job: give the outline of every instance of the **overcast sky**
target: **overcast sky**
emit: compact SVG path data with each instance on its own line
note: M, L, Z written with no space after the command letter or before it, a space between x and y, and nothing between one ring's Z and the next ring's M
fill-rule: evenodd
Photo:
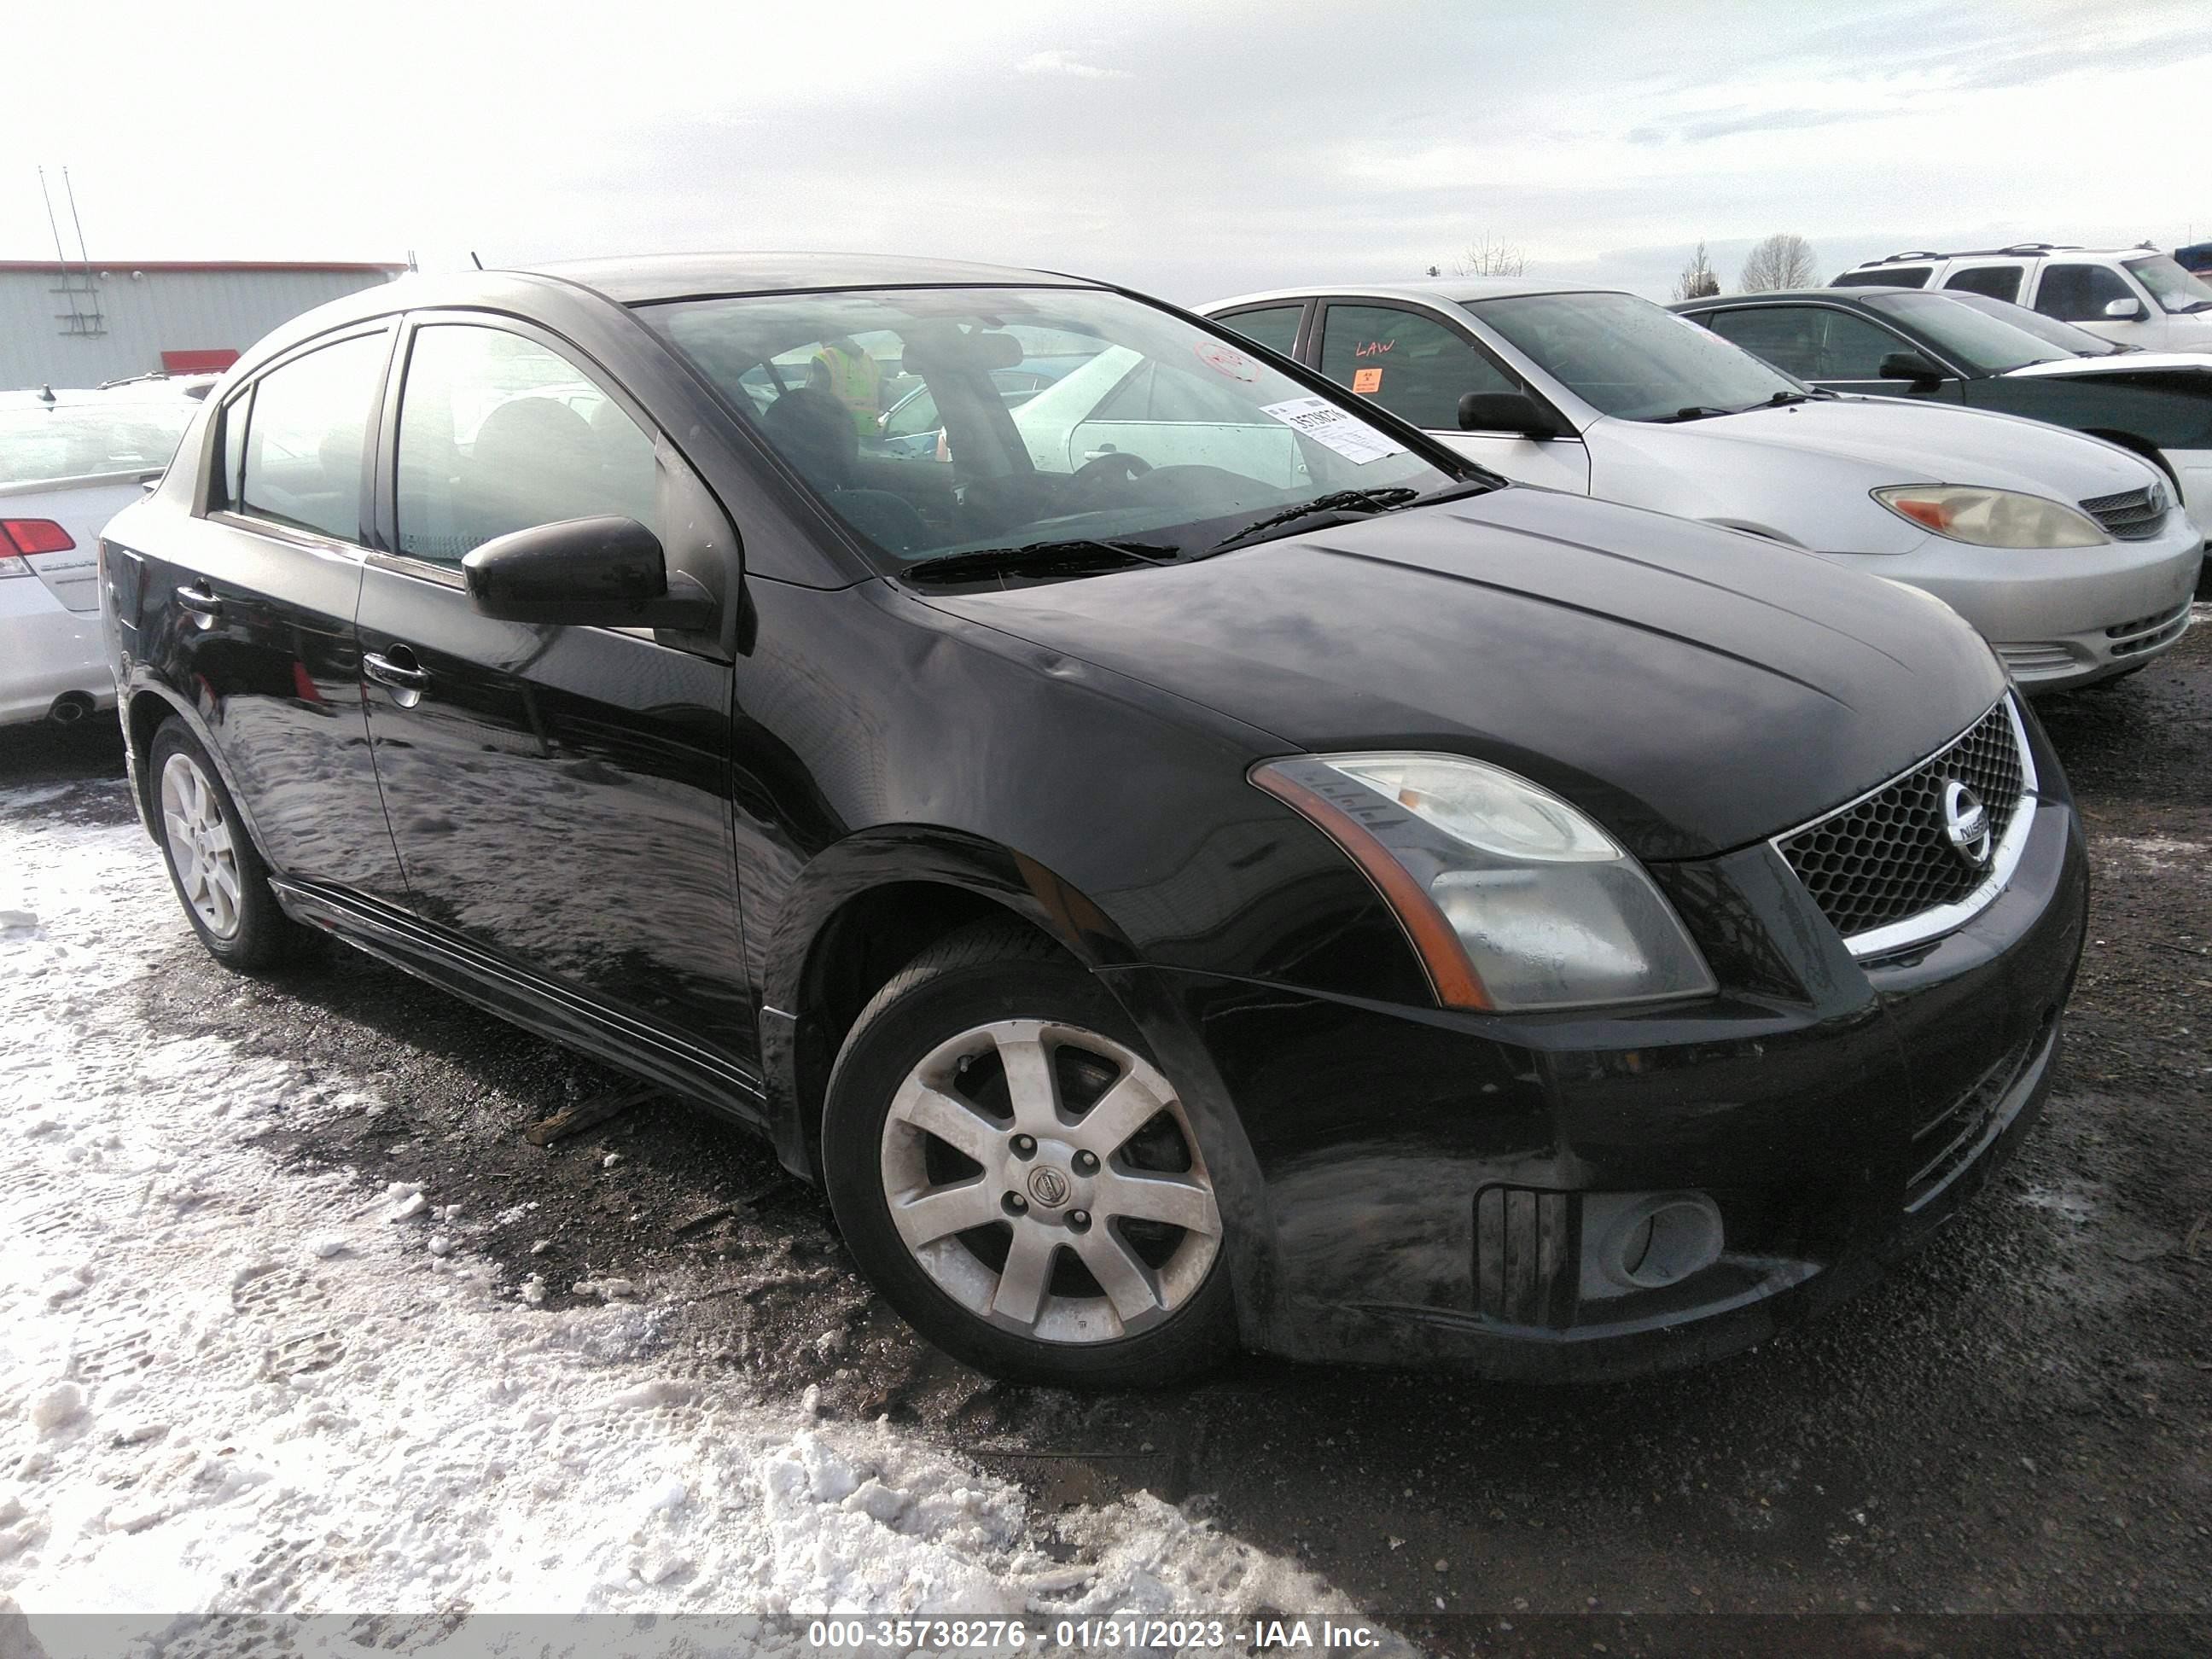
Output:
M19 0L5 22L10 106L0 177L0 258L52 257L34 167L70 167L91 258L406 258L433 270L597 253L712 248L831 248L956 256L1094 273L1188 301L1291 281L1414 276L1486 234L1522 247L1532 272L1623 283L1662 298L1696 240L1705 239L1726 286L1759 235L1796 230L1816 246L1822 276L1898 248L1996 246L2025 238L2107 244L2212 237L2206 88L2212 84L2212 6L2204 0L1504 4L1473 0L1322 6L1297 0L1013 0L498 7L459 1L41 4Z

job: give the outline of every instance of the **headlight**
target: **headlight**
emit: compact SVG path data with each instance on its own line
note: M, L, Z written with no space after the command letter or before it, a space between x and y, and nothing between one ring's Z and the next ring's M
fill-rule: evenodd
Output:
M2019 549L2074 548L2107 544L2111 538L2088 517L2063 503L2024 493L1957 485L1906 485L1874 489L1874 499L1921 527L1948 538L1978 546Z
M1644 872L1606 832L1565 801L1515 774L1470 759L1419 752L1301 757L1255 767L1252 781L1289 804L1340 844L1376 884L1425 964L1440 1002L1455 1007L1541 1010L1638 1002L1711 994L1717 983L1678 917Z

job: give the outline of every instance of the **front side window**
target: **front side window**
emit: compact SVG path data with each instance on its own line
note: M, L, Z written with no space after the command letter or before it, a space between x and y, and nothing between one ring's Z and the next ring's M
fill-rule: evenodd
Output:
M1303 304L1293 304L1241 312L1216 319L1239 334L1286 357L1294 355L1304 309Z
M1886 379L1881 369L1885 358L1894 353L1913 350L1911 343L1883 327L1847 311L1824 310L1820 378L1831 380L1868 381Z
M1943 284L1945 290L1976 293L2006 302L2018 299L2025 267L2016 264L1972 266L1954 272Z
M1800 384L1698 325L1636 296L1610 292L1566 292L1476 301L1468 309L1565 386L1604 414L1633 421L1661 421L1705 413L1734 412L1771 401L1778 395L1802 394Z
M2115 301L2136 301L2137 297L2118 272L2100 264L2077 263L2053 263L2045 266L2035 297L2035 310L2063 321L2106 320L2106 307Z
M2168 256L2161 256L2123 261L2124 267L2166 313L2178 314L2212 311L2212 287Z
M1459 333L1436 319L1400 307L1331 304L1324 315L1320 367L1330 379L1425 429L1457 429L1459 398L1468 392L1518 392L1523 388Z
M1425 493L1457 477L1370 424L1352 399L1328 398L1170 313L1124 295L1084 289L1040 287L821 292L660 302L639 307L640 316L722 391L791 471L890 568L950 553L1065 541L1113 539L1181 552L1201 551L1257 520L1330 491L1406 487ZM872 362L839 383L811 372L823 343L848 341ZM869 381L903 399L927 393L928 416L895 402L864 421Z
M2034 362L2060 360L2070 353L1957 297L1941 294L1872 295L1864 302L1869 309L1895 316L1907 326L1930 340L1945 356L1979 373L1994 375Z
M400 407L396 501L398 550L412 557L452 565L483 542L517 530L583 517L627 516L659 532L658 478L653 440L624 410L557 352L523 336L486 325L440 323L417 329L410 351Z
M239 495L239 510L246 514L353 543L361 539L363 451L389 343L385 333L356 337L295 358L259 378L253 389Z

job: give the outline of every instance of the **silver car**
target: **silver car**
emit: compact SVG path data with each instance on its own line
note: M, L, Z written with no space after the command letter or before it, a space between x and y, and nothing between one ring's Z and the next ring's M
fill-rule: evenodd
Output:
M1993 413L1815 391L1695 325L1628 292L1526 280L1462 279L1388 286L1316 286L1220 300L1200 309L1265 345L1296 356L1506 477L1724 526L1918 587L1945 601L1982 631L2017 681L2032 691L2076 686L2131 672L2178 641L2187 627L2204 543L2162 473L2135 453L2066 429Z

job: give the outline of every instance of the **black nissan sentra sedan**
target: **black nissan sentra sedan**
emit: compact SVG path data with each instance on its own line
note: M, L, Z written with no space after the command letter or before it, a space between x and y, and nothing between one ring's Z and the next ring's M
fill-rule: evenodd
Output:
M1140 295L1059 275L866 257L651 258L393 283L308 313L248 352L221 382L157 490L112 522L102 547L103 605L136 791L194 929L223 963L259 971L319 930L766 1133L793 1173L823 1185L856 1261L915 1328L1000 1375L1103 1386L1164 1382L1231 1349L1560 1378L1628 1374L1740 1347L1862 1283L1988 1180L2043 1100L2084 924L2082 842L2057 758L1974 631L1923 595L1735 533L1496 480L1313 374ZM880 416L925 386L943 424L933 444L889 443Z

